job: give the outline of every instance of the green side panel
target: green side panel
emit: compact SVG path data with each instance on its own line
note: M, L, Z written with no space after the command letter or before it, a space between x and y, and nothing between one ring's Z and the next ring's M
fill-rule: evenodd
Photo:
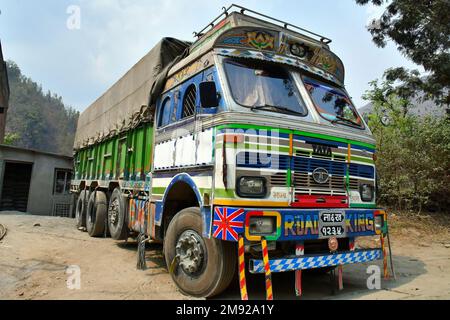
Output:
M88 151L88 179L92 179L94 178L95 164L95 147L91 147Z
M145 127L145 145L146 149L144 155L144 170L145 174L151 173L153 154L153 128L150 124Z
M95 180L122 180L126 181L133 180L145 180L147 174L151 172L152 164L153 136L153 127L151 123L134 129L121 135L108 140L78 151L75 156L75 167L78 179Z
M129 139L128 144L129 149L127 155L128 160L127 161L127 167L126 169L128 173L128 179L126 180L134 180L135 176L135 170L134 172L135 165L136 160L135 162L136 155L135 157L136 143L136 136L135 131L130 131L128 135L129 135Z
M144 179L143 178L144 168L143 168L145 149L145 135L144 128L142 127L135 130L136 139L135 152L135 159L134 176L135 180L139 181Z
M97 171L96 178L100 180L103 180L105 175L105 157L104 159L106 148L106 142L104 142L100 144L98 150L98 154Z
M118 157L116 165L116 174L118 177L118 179L125 179L126 158L127 154L127 135L118 137L117 142L117 149Z
M97 180L102 179L103 179L103 157L104 153L105 143L102 143L97 146L96 163L96 172L95 177Z
M114 137L111 142L112 154L110 164L110 179L115 180L119 179L118 178L116 167L116 166L118 159L118 137Z

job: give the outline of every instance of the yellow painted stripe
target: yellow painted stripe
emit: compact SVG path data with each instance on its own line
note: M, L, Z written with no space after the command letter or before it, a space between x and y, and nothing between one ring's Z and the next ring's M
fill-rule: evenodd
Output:
M351 163L351 144L348 144L348 163Z
M262 201L247 201L239 200L219 199L215 199L213 203L214 205L231 206L243 206L264 207L288 207L290 203L286 202Z

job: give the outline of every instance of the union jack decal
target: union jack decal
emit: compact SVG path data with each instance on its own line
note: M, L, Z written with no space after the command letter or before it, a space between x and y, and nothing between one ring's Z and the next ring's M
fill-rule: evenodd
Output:
M216 238L228 241L238 241L238 234L244 231L244 209L219 208L215 208L213 227L213 237Z

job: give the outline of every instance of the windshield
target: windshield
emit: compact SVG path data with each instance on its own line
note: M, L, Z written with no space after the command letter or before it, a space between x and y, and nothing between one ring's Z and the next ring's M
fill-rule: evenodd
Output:
M338 123L352 126L362 128L362 121L344 90L333 85L308 77L304 76L303 80L317 110L322 117L334 123Z
M252 60L238 61L228 59L225 64L225 68L228 80L233 97L237 103L244 106L259 109L267 108L271 111L284 111L306 115L307 111L299 92L289 72L283 66L277 66Z

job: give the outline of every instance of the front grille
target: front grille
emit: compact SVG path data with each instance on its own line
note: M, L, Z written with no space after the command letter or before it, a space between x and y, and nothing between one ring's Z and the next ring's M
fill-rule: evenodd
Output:
M294 186L300 188L315 188L338 189L345 189L345 178L342 176L331 176L329 180L326 184L320 184L314 181L312 174L310 173L295 172L293 175L294 177Z
M272 186L276 186L285 187L287 184L287 174L285 173L279 173L272 175L270 178L270 183Z
M315 158L295 157L293 163L293 171L295 172L312 173L315 169L319 168L323 168L327 170L329 174L334 175L341 176L345 176L346 170L346 164L341 162L325 160Z
M350 178L349 181L349 186L350 190L359 190L359 180L354 178Z

